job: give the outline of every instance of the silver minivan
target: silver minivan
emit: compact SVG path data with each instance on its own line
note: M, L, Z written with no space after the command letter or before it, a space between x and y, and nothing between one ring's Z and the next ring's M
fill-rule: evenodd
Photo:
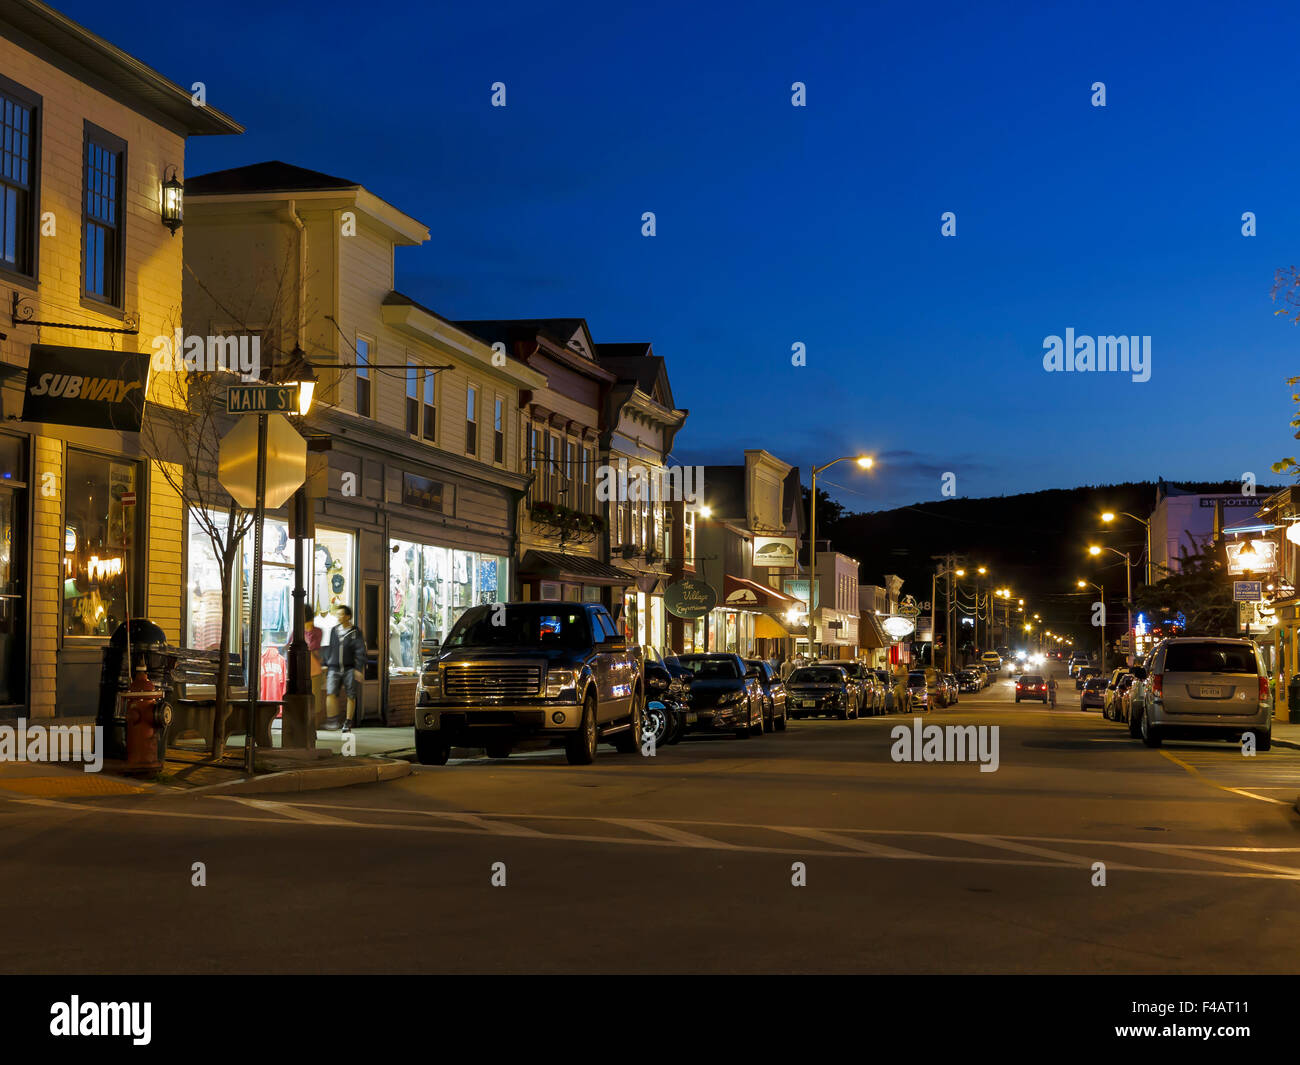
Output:
M1134 702L1130 730L1150 747L1159 746L1163 738L1179 737L1191 739L1224 738L1235 740L1247 732L1254 733L1256 750L1270 749L1273 702L1268 675L1257 645L1250 639L1229 637L1174 637L1159 642L1146 665L1131 669L1142 688L1142 700Z

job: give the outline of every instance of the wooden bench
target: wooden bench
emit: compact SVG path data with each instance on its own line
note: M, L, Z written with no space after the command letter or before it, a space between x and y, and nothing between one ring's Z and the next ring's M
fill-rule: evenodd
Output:
M174 713L169 737L181 740L188 732L196 732L206 742L211 742L212 720L216 707L215 688L219 667L219 652L174 647L172 651L176 658L168 701ZM226 722L226 736L247 733L248 697L241 654L231 652L227 671L229 711ZM282 701L258 700L256 714L256 744L265 747L272 747L271 725L282 709ZM191 687L202 689L195 695L190 694Z

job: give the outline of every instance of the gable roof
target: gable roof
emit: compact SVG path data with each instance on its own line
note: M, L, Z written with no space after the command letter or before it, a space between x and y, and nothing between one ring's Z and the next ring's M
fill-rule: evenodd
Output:
M469 320L455 323L460 327L489 342L497 340L508 341L535 339L538 334L543 334L558 346L573 351L588 361L595 362L595 346L584 318Z
M185 185L186 196L268 192L297 192L359 189L363 186L358 183L280 161L274 160L187 177Z
M668 409L676 409L663 358L655 355L649 342L599 344L598 349L600 363L618 375L620 380L633 382L638 389Z
M46 4L36 0L6 0L0 8L0 34L48 62L70 72L73 76L183 136L244 133L244 128L224 113L207 105L195 106L191 93L152 68Z

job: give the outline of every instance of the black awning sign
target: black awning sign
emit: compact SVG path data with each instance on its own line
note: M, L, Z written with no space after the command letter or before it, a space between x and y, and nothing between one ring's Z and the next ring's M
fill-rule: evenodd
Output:
M37 344L31 347L22 417L23 421L135 432L141 428L149 370L149 355L92 349Z

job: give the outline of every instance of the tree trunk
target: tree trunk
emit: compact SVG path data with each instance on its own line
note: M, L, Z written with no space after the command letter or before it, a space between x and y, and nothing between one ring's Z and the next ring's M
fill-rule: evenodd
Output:
M237 542L232 543L235 522L231 521L227 528L226 541L221 561L222 569L221 612L222 622L215 688L215 701L210 748L213 759L218 759L225 754L226 726L229 710L229 684L230 634L232 615L233 579Z

